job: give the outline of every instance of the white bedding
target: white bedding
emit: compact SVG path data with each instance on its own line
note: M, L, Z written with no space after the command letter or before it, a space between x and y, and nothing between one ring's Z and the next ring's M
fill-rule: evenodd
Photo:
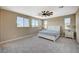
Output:
M45 29L39 32L38 36L42 37L53 40L54 42L58 37L59 39L60 33L60 26L49 26L48 29Z
M56 36L55 37L59 34L57 31L53 30L43 30L38 33L43 34L44 34L52 36Z

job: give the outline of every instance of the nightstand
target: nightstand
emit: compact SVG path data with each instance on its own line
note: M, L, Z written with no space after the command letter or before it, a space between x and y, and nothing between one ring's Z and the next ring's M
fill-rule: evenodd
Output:
M65 30L65 37L72 38L74 38L74 31L70 30Z

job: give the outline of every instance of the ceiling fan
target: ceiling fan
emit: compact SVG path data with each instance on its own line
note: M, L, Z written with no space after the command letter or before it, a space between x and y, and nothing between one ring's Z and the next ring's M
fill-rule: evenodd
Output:
M45 17L53 15L53 12L52 11L44 10L45 11L41 11L40 15ZM59 6L59 8L63 8L65 6Z
M53 12L49 11L41 11L43 17L44 16L49 16L53 15Z

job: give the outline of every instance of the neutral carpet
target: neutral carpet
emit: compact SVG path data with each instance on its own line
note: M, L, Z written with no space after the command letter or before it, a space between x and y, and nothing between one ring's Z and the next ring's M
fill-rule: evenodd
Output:
M79 51L79 44L77 44L77 42L73 39L72 39L61 37L60 38L56 40L56 42L51 41L43 38L39 38L38 36L35 36L30 38L26 38L19 40L15 41L4 44L0 47L0 52L3 53L78 53Z

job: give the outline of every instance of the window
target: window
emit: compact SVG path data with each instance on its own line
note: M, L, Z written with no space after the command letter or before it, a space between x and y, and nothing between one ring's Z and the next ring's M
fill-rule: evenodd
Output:
M42 27L42 20L39 20L39 29L42 29L43 25Z
M17 17L17 27L23 27L23 18L21 17Z
M46 30L47 26L47 20L45 20L44 23L44 27Z
M21 17L18 16L17 19L17 27L29 27L29 19Z
M35 19L32 19L32 27L38 27L39 23L39 21Z
M24 27L29 27L29 19L25 18L24 17L23 22Z
M39 20L39 27L42 27L42 20Z
M65 18L64 22L65 20L65 29L70 29L71 21L71 19L69 18Z
M39 21L37 19L36 21L36 27L40 26L39 25Z

